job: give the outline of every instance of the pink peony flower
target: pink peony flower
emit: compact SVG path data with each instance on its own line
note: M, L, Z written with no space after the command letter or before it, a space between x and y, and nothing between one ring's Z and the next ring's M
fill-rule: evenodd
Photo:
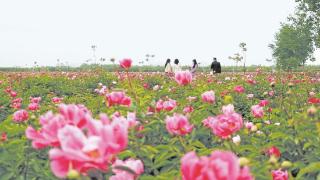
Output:
M39 109L40 107L38 103L31 103L28 105L28 109L32 111L40 110Z
M55 97L54 97L51 99L52 103L56 104L60 104L62 102L63 98Z
M4 142L8 140L7 135L6 131L5 133L4 131L1 135L1 137L0 141Z
M187 106L183 109L183 111L185 114L190 113L191 113L195 110L194 109L191 105Z
M61 104L59 107L59 114L54 115L52 112L47 112L45 115L41 116L39 121L41 126L40 130L36 130L30 126L26 129L26 137L32 141L32 146L36 149L46 148L44 147L51 146L56 147L60 145L58 138L58 130L62 128L68 124L76 126L80 128L83 128L87 126L89 120L92 119L91 114L86 108L80 105L69 105Z
M283 171L279 169L280 170L273 170L272 173L273 180L286 180L290 179L288 177L288 173L287 171Z
M110 177L110 180L133 180L137 179L139 175L141 175L144 171L144 166L141 160L129 159L125 161L120 160L116 160L113 164L112 166L112 170L115 174L115 175ZM127 171L125 171L118 168L120 167L126 167L133 171L134 173L134 174ZM126 179L123 179L124 178Z
M249 180L253 179L249 171L249 167L244 167L242 170L240 167L237 156L231 152L219 151L213 151L209 157L205 156L199 157L193 152L187 153L181 160L181 172L183 180L211 180L217 179L243 180L246 176Z
M280 151L276 146L272 146L272 147L267 149L266 151L266 155L267 154L270 156L276 156L274 157L279 158L281 156L281 152Z
M268 95L272 97L273 95L274 97L275 92L274 91L270 91L269 90Z
M129 69L130 68L132 64L132 60L130 59L124 59L120 61L120 66L125 69Z
M205 127L210 128L214 127L213 126L213 123L215 119L214 117L209 116L208 118L203 120L202 123Z
M28 112L25 110L18 110L20 111L16 111L13 115L13 121L17 123L19 123L24 122L28 120L29 116Z
M215 103L215 95L214 91L210 90L212 91L208 91L202 94L202 101L205 102L212 104Z
M115 120L108 124L103 124L103 121L90 120L88 123L88 132L85 134L82 130L75 126L67 125L58 130L58 139L61 145L61 148L54 148L49 151L49 157L51 161L50 165L53 173L60 178L65 178L71 167L78 172L85 175L90 169L97 169L105 172L108 168L108 165L116 154L124 150L128 142L128 126L120 120Z
M160 99L160 101L159 99L156 103L156 107L155 107L157 112L161 112L159 111L163 110L163 105L164 101Z
M192 74L188 71L183 71L175 73L175 78L176 82L180 85L185 85L183 86L190 84L192 81Z
M269 101L267 100L260 100L259 106L263 107L268 105L269 103Z
M30 97L30 102L33 103L38 103L36 104L40 103L40 102L42 98L40 97Z
M110 107L114 105L121 105L129 107L131 105L131 101L130 97L126 96L124 92L114 92L107 94L106 97L107 102L109 107Z
M248 83L252 85L254 85L258 83L253 79L248 79L247 82Z
M22 98L15 98L17 99L13 99L11 102L11 107L15 109L20 109L22 104Z
M205 126L211 128L213 133L218 136L224 139L229 137L232 134L240 130L243 125L243 121L241 115L235 112L234 113L234 109L233 105L229 105L227 106L223 106L223 114L221 114L215 117L208 117L208 119L203 120L204 127Z
M222 109L223 114L227 114L227 115L235 113L234 108L235 107L231 104L225 106L223 106Z
M248 94L247 97L247 99L253 99L254 95L255 94Z
M188 96L186 99L190 102L194 101L198 98L193 96L192 96Z
M245 90L244 87L239 85L240 86L235 86L234 89L235 92L240 93L244 93Z
M262 118L264 116L264 112L262 107L258 105L255 105L251 107L251 111L254 117L257 118Z
M241 168L240 173L237 179L238 180L254 180L254 177L251 175L249 167L245 166L246 167Z
M310 97L314 97L316 94L315 92L311 91L310 90L309 95Z
M92 119L91 114L91 112L83 105L78 105L70 104L68 105L64 104L60 104L59 107L59 112L63 117L65 122L68 124L74 125L80 128L84 128L89 120Z
M177 105L176 101L171 99L169 99L169 100L164 102L163 105L163 109L167 111L170 111L174 109Z
M245 122L245 126L248 130L252 130L250 129L255 125L251 122Z
M11 107L15 109L20 109L22 105L23 104L18 102L17 103L13 103L12 102Z
M175 135L185 135L191 132L193 128L193 125L190 125L188 120L185 116L177 114L173 114L175 115L171 117L167 116L166 121L165 119L166 124L166 128L170 134Z
M14 91L10 91L10 96L13 98L17 96L17 93Z
M14 99L10 102L13 103L22 103L22 98L17 98L15 99Z
M131 112L128 112L127 114L127 118L124 117L119 114L114 114L112 117L113 122L115 120L121 121L125 123L126 123L126 125L130 128L132 128L138 125L139 123L139 121L137 121L136 116L136 114Z

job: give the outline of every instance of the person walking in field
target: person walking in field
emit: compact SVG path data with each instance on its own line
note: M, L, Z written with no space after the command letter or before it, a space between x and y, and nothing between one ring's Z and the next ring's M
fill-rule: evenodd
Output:
M190 71L192 74L194 76L198 67L198 64L196 60L197 59L193 59L193 64L190 70Z
M181 66L179 64L179 60L177 59L176 58L172 67L173 73L175 73L181 71L182 71Z
M172 69L171 62L170 64L171 60L169 59L168 58L165 64L165 73L169 75L172 74L173 70Z
M213 58L213 61L211 65L211 69L215 75L215 73L221 73L221 66L220 62L218 62L216 58Z

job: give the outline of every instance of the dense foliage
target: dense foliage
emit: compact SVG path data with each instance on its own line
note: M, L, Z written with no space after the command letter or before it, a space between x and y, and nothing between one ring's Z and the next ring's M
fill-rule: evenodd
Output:
M290 178L305 179L319 179L320 173L320 113L319 109L320 97L320 75L314 73L272 74L259 70L253 73L212 75L205 73L198 73L195 78L185 77L173 77L158 73L107 73L99 72L11 73L5 73L0 76L0 132L2 136L0 143L0 179L57 179L50 168L50 160L48 154L55 145L45 147L41 149L35 149L34 141L26 138L26 130L28 126L38 129L42 126L39 122L40 116L51 110L57 115L60 103L69 104L83 104L90 110L93 118L99 119L99 113L105 113L110 117L119 117L118 111L122 116L127 116L127 112L135 112L135 126L128 131L128 146L116 155L119 159L116 163L123 164L122 160L130 158L142 160L144 168L143 173L124 166L117 167L124 171L140 175L139 179L182 179L182 172L185 179L189 170L185 171L185 166L199 160L189 161L200 156L209 156L208 160L215 160L216 156L222 156L227 154L219 151L231 151L238 157L240 165L248 167L255 179L270 179L282 173ZM92 177L98 179L106 179L116 172L111 170L111 164L104 164L109 167L104 171L97 171L91 168L86 177L83 173L81 179ZM218 119L220 123L226 118L232 118L236 124L228 125L229 130L227 134L223 127L215 128L222 124L210 125L211 118ZM181 129L170 128L170 123L177 119L190 123ZM68 178L79 178L80 172L72 170L68 173ZM117 94L124 99L112 99L116 92L122 92L124 96ZM125 100L126 96L130 98L131 102ZM202 167L212 167L208 163ZM197 154L189 154L193 150ZM90 154L91 158L98 154ZM234 158L232 154L228 157Z

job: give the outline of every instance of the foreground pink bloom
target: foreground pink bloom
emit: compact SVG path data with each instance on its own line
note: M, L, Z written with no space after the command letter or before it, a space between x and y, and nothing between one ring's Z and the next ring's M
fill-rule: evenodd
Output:
M262 107L258 105L255 105L251 107L251 111L254 117L257 118L262 118L264 116L264 112Z
M170 134L175 135L185 135L191 132L193 128L193 125L190 125L188 120L185 116L177 114L173 114L175 115L171 117L167 116L166 121L165 119L166 124L166 128Z
M129 107L131 105L131 101L130 97L126 96L124 92L114 92L107 94L106 97L107 102L109 107L110 107L114 105L121 105Z
M129 69L130 68L132 64L132 60L130 59L124 59L120 61L120 66L125 69Z
M221 114L215 117L210 117L204 120L203 121L204 126L211 128L213 133L218 136L224 139L229 137L232 134L240 130L243 125L243 121L241 115L235 112L234 109L233 105L229 105L227 106L223 106L222 111L223 109L223 114Z
M186 85L190 84L192 81L192 74L188 71L183 71L175 73L175 79L178 84L181 85L185 86Z
M221 180L241 180L247 178L246 180L250 180L255 179L251 176L248 166L241 169L238 163L238 157L231 152L221 151L213 151L209 157L205 156L199 157L193 152L187 153L181 160L181 171L183 180Z
M62 128L67 124L76 126L80 128L86 127L89 120L92 119L90 112L84 107L80 105L69 105L61 104L59 107L59 114L54 115L52 112L47 112L45 115L41 116L39 122L41 126L40 130L36 130L30 126L26 129L26 137L32 141L32 145L35 149L39 149L44 148L48 146L56 147L60 145L58 138L58 130Z
M245 90L244 87L239 85L240 86L235 86L234 89L235 92L240 93L244 93Z
M125 161L120 160L116 160L114 164L113 162L112 169L112 170L115 174L115 175L110 177L110 180L133 180L137 179L139 175L141 175L144 171L144 166L141 160L129 159ZM133 171L135 174L130 173L127 171L122 170L120 169L116 169L119 167L126 167ZM123 179L124 178L126 179Z
M203 103L204 102L206 102L211 104L215 103L215 95L214 91L210 90L212 91L208 91L204 93L201 95Z
M13 115L13 121L17 123L20 123L28 120L29 116L28 112L25 110L18 110L20 111L16 111Z
M272 173L273 180L286 180L290 179L288 177L288 173L287 171L283 171L279 169L280 170L273 170Z
M88 123L88 131L87 136L82 130L75 126L67 125L58 130L58 139L61 145L61 148L54 148L49 151L49 157L51 161L50 165L53 173L60 178L65 178L68 172L72 169L82 174L86 174L89 169L97 169L102 171L106 171L114 156L126 148L128 141L128 126L120 120L115 120L110 123L101 121L91 120Z

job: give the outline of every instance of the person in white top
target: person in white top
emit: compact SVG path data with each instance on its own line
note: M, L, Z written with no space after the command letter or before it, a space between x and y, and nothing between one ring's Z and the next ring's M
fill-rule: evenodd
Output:
M169 59L168 58L165 64L165 73L167 74L171 74L172 72L172 67L170 63L172 61Z
M181 66L179 64L179 60L177 59L176 58L172 67L172 69L174 73L181 71L182 71Z

